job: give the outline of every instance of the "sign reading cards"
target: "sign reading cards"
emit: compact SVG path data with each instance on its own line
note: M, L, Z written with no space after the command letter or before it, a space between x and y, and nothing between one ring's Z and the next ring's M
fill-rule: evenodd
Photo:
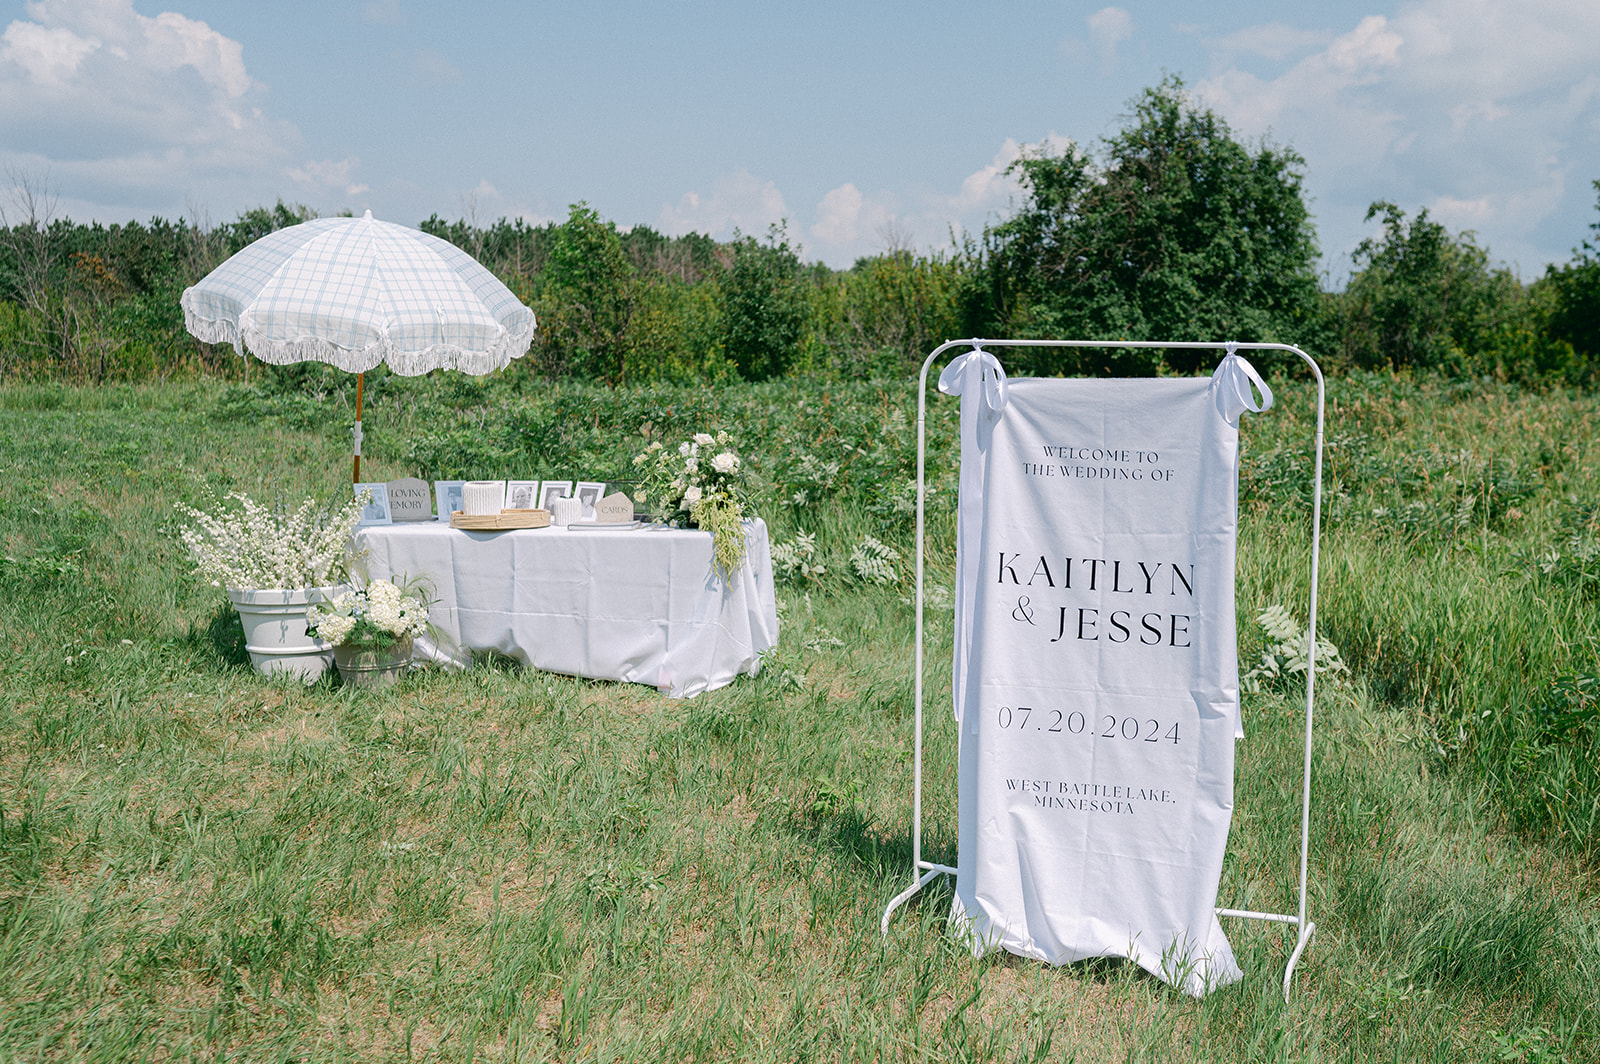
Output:
M633 521L633 504L631 498L624 492L615 492L599 499L595 504L596 520L603 524L626 523Z
M1236 522L1237 416L1254 408L1248 364L1231 354L1211 379L1004 381L990 355L976 351L951 364L940 388L962 394L963 445L958 550L955 704L960 723L959 863L953 917L979 953L995 947L1058 964L1099 956L1125 956L1192 995L1237 980L1240 972L1214 912L1232 808L1233 746L1239 723L1233 590Z

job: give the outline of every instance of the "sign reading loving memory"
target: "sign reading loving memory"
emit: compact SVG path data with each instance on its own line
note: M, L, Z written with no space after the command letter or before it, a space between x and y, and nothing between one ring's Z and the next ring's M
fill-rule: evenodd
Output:
M996 948L1058 964L1099 956L1124 956L1193 995L1237 979L1240 973L1214 911L1232 809L1233 747L1239 719L1233 590L1236 522L1237 416L1254 403L1248 364L1231 354L1211 379L992 381L1000 373L991 356L975 351L947 368L940 388L962 394L963 443L958 555L955 703L960 725L960 859L952 919L979 953Z

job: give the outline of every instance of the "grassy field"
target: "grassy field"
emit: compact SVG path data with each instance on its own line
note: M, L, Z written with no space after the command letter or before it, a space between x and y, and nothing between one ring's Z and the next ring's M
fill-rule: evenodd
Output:
M337 378L282 377L232 386L0 387L0 776L0 1060L1202 1060L1587 1061L1600 1059L1600 884L1596 878L1595 606L1596 400L1370 377L1334 383L1324 577L1324 629L1354 667L1354 682L1320 691L1310 906L1319 930L1286 1005L1278 988L1292 938L1265 924L1228 925L1246 979L1196 1003L1120 962L1051 969L1003 955L974 961L944 935L950 888L938 883L878 935L881 908L909 880L911 620L907 586L853 578L847 557L864 534L904 548L909 385L781 385L719 391L532 389L468 380L380 381L370 396L367 475L616 475L644 437L723 423L739 433L779 540L810 530L829 572L783 588L783 645L762 674L691 701L486 662L465 673L421 672L386 694L267 681L248 670L236 621L217 591L187 576L171 506L234 486L266 498L332 492L347 473L348 392ZM1248 696L1222 905L1290 912L1296 907L1301 699L1288 688ZM1281 380L1281 409L1246 425L1238 615L1304 603L1306 387ZM937 614L930 634L926 857L955 860L954 736L948 717L949 616ZM936 454L948 460L952 403L937 407ZM948 531L949 475L940 474L936 530ZM1255 631L1240 632L1245 663L1260 650Z

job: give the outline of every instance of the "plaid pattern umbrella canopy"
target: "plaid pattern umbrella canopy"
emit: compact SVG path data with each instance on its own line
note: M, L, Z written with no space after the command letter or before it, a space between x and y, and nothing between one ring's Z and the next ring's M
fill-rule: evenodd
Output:
M415 376L443 367L482 376L527 353L536 325L534 314L482 265L454 245L414 229L375 220L368 210L364 216L316 219L268 234L234 255L181 295L187 331L206 343L226 343L276 365L318 360L358 374L382 364L402 375ZM360 481L361 381L358 376L354 476Z
M481 376L527 353L535 328L534 314L477 261L448 242L410 228L374 220L369 210L363 217L317 219L274 232L245 247L181 295L186 328L201 341L230 344L273 364L320 361L357 373L385 364L401 375L418 375L442 367Z

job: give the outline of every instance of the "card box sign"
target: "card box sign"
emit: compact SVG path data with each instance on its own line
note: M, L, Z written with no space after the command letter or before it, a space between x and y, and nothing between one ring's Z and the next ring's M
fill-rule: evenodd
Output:
M428 483L418 478L404 478L387 482L387 488L391 518L396 522L434 520Z
M595 506L596 520L602 524L628 523L634 519L634 511L632 499L624 492L614 492L596 501Z
M956 706L960 721L959 864L952 918L978 954L996 948L1058 964L1122 955L1192 995L1237 980L1241 974L1214 911L1231 816L1238 691L1233 591L1236 520L1237 416L1230 361L1210 380L1017 380L996 391L963 374L959 359L940 386L962 393L963 442L958 551Z

